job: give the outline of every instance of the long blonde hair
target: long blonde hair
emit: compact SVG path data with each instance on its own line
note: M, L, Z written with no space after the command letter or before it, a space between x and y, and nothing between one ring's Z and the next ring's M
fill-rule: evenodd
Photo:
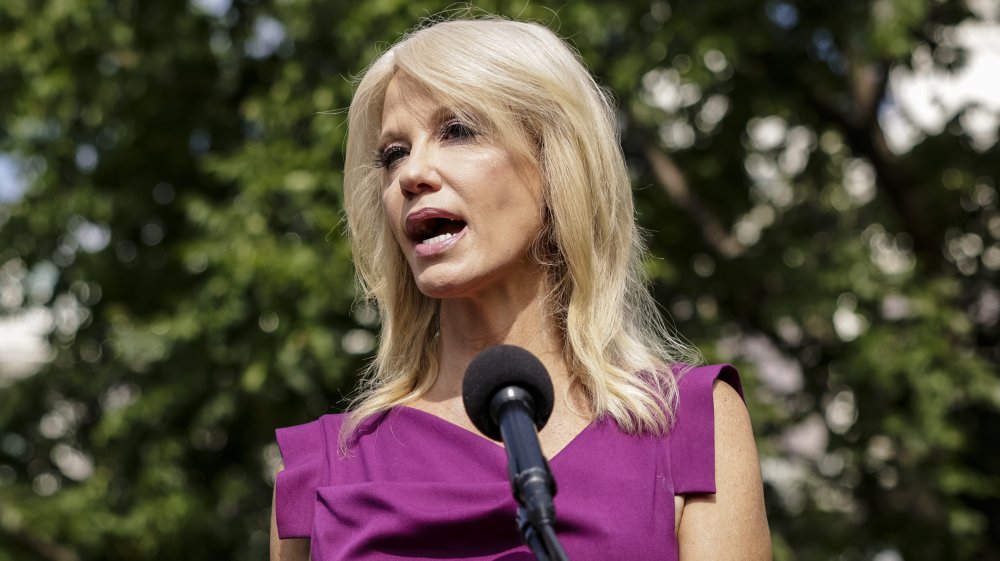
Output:
M700 362L699 353L668 330L647 287L641 264L647 252L635 220L630 180L619 143L615 106L610 96L594 80L575 53L561 38L540 24L488 18L439 22L414 30L375 60L361 79L350 107L344 189L349 236L362 296L377 308L382 324L379 348L365 375L342 434L351 434L365 419L421 397L435 381L438 366L437 301L420 293L390 229L381 204L382 176L374 163L377 138L380 134L383 97L392 78L401 72L421 84L458 116L538 166L544 179L547 222L533 255L548 268L551 287L546 304L564 336L563 356L573 379L589 399L592 416L612 416L625 432L663 432L669 427L676 400L676 381L670 365Z

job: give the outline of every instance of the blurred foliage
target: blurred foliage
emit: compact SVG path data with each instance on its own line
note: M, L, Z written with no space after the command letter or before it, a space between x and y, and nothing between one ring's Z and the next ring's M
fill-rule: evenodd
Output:
M278 458L271 431L339 408L376 341L372 312L355 304L351 264L342 233L340 190L345 118L354 79L377 53L423 17L452 5L448 2L303 0L5 0L0 5L0 156L16 165L25 193L0 205L0 318L41 317L51 356L35 374L0 370L0 560L260 559L266 555L271 480ZM956 25L977 18L964 3L909 0L838 2L754 0L553 3L497 0L475 6L508 16L543 21L571 40L622 106L623 142L634 176L641 221L650 233L652 287L680 330L714 359L741 365L761 451L776 560L1000 560L1000 391L998 342L1000 227L995 178L998 144L974 142L958 113L940 130L926 131L905 149L890 150L884 124L893 96L890 71L927 63L946 70L962 68L962 50L950 39Z

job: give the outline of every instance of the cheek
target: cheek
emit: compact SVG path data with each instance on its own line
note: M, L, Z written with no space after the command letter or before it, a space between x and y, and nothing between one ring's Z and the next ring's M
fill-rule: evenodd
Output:
M515 175L518 180L518 191L516 195L516 205L510 205L517 209L517 216L520 222L529 227L539 226L544 222L545 212L545 196L540 182L527 174L520 174Z
M393 195L391 188L387 188L383 192L381 199L383 216L391 227L395 230L397 224L402 202L398 195Z
M543 181L540 171L531 163L499 150L486 160L474 176L480 181L487 177L492 187L503 185L504 189L491 189L487 190L490 206L499 212L514 212L520 222L530 223L539 219L544 213L545 200Z
M406 245L409 241L402 224L400 217L403 210L404 200L397 186L390 185L383 189L380 199L382 215L384 222L382 230L382 241L384 248L391 255L399 254L402 259L409 260L406 250Z
M401 210L401 197L391 195L391 189L386 189L381 198L381 208L386 225L397 245L401 245L402 233L399 217Z

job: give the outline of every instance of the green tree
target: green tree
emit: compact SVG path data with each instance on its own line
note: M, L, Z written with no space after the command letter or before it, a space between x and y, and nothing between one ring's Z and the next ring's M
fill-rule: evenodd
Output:
M251 559L266 555L271 477L278 459L271 431L340 408L376 338L373 312L355 304L350 258L342 234L340 189L345 115L355 77L377 53L420 19L451 4L430 1L200 0L185 2L6 0L0 6L0 159L15 163L25 193L0 205L0 318L33 317L46 328L49 358L38 371L22 377L0 362L0 560ZM892 0L844 3L798 1L628 2L478 2L485 11L544 22L572 41L622 107L623 140L653 256L647 267L658 298L677 324L712 360L733 360L742 369L761 450L777 559L1000 559L1000 459L992 435L1000 428L998 362L1000 226L994 170L998 144L969 124L988 107L957 110L941 130L926 130L910 145L897 146L887 130L900 106L897 78L909 71L961 72L968 55L956 29L990 20L959 2Z

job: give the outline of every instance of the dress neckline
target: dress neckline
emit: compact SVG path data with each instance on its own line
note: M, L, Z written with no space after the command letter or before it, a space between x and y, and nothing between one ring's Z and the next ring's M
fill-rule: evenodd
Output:
M396 412L407 412L432 421L438 425L462 437L474 442L479 442L493 450L497 454L506 457L506 451L502 444L474 431L468 429L432 413L406 405L399 405L394 408ZM577 446L578 441L585 439L587 434L593 431L599 422L598 418L593 419L547 460L550 464L563 457L564 453Z

